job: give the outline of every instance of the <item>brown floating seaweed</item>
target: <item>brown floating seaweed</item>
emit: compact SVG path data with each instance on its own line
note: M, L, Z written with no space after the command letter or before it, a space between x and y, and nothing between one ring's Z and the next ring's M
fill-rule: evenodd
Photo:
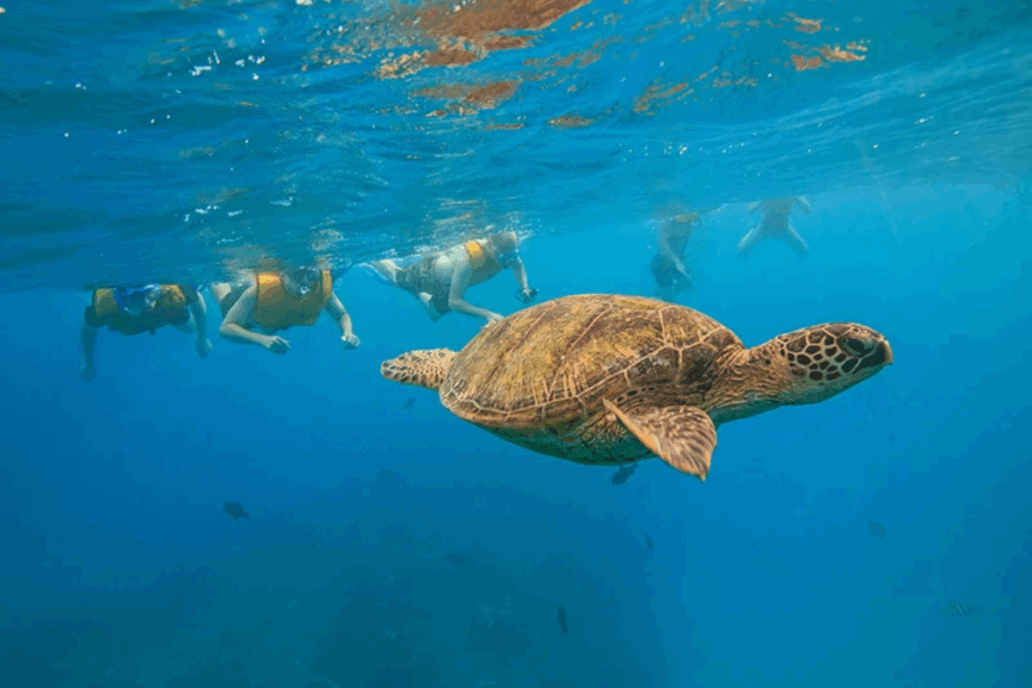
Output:
M460 38L481 42L490 34L503 31L524 30L536 30L544 28L566 14L590 2L590 0L473 0L456 12L454 2L440 3L416 12L429 36L437 37Z
M646 88L644 92L637 99L633 107L634 113L646 113L650 111L653 106L674 97L683 92L682 96L686 96L692 93L692 89L685 90L688 86L688 82L682 82L665 87L658 79Z
M478 86L473 86L462 84L454 84L442 85L422 89L412 92L413 96L431 99L459 101L464 105L478 110L491 109L497 106L514 95L519 86L519 81L509 80L490 83Z
M797 71L804 71L812 69L816 69L820 67L824 64L822 59L816 55L808 58L802 55L794 54L790 56L792 64Z
M556 128L572 128L589 126L593 120L585 118L579 115L569 115L556 117L549 119L547 123Z

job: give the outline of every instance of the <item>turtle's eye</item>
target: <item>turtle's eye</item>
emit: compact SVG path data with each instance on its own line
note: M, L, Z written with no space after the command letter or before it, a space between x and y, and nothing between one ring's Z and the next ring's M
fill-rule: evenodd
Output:
M871 352L876 347L873 341L865 339L843 338L839 343L849 352L858 356L864 356Z

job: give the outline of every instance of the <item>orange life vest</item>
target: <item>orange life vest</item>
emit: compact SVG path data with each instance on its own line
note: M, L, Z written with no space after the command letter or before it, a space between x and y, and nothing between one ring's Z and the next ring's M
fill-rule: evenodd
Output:
M481 283L486 281L500 272L504 267L494 258L487 253L478 241L473 240L465 243L464 247L470 259L471 266L473 269L469 284L472 285Z
M87 309L86 322L94 327L107 327L128 336L154 331L168 324L183 324L191 317L186 308L197 300L191 288L189 296L179 285L161 285L162 293L153 310L146 311L137 316L125 313L119 306L114 297L113 288L94 290L91 308Z
M252 317L255 323L264 328L271 330L280 330L295 326L313 326L333 294L332 287L333 282L332 273L328 270L324 270L320 278L313 282L311 290L305 297L296 298L288 294L283 285L281 277L275 272L258 273L258 292Z

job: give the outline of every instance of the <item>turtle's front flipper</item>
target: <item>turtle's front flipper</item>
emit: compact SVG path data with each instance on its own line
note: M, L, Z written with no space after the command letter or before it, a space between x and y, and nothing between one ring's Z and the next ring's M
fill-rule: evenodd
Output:
M381 373L385 378L404 384L419 386L438 391L457 352L447 349L409 351L394 359L384 361L381 365Z
M693 475L704 481L710 467L711 457L717 441L715 425L704 410L692 406L644 407L625 412L608 400L604 400L605 407L617 416L627 429L643 444L661 459L679 471Z

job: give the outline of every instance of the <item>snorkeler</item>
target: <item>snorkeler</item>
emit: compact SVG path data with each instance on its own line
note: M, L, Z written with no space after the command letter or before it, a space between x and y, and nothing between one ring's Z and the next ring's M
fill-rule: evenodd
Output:
M693 226L701 220L701 215L720 209L724 206L707 207L696 212L690 212L682 206L674 205L672 213L662 220L659 227L657 239L658 251L652 260L650 268L657 287L656 294L658 298L668 301L673 301L677 294L692 287L692 278L684 263L685 251Z
M658 233L658 253L653 257L650 268L657 287L657 297L671 302L679 292L692 287L692 279L683 262L685 250L693 224L699 217L693 213L682 213L666 219L661 223Z
M762 209L763 217L738 244L740 255L744 255L753 249L756 244L765 239L779 239L786 242L799 254L806 255L810 248L788 221L795 203L807 214L812 214L813 209L804 196L781 198L755 202L749 208L750 214Z
M310 326L315 324L324 309L339 326L344 349L356 349L361 341L353 332L350 316L333 290L333 277L330 271L311 267L291 267L278 263L275 268L259 273L253 278L235 286L225 283L213 284L209 287L220 308L223 318L219 331L221 336L236 343L258 345L273 353L284 354L290 350L289 340L277 334L295 326Z
M94 380L96 373L94 361L95 346L98 329L104 327L127 336L132 336L148 332L154 334L156 330L169 324L185 333L196 334L196 351L201 358L207 357L213 347L207 336L205 302L195 288L187 286L151 284L139 287L123 287L94 290L90 306L86 306L80 340L82 361L81 366L81 378L87 381Z
M373 276L384 283L404 289L419 299L431 320L435 321L448 312L453 311L484 319L490 324L502 319L502 315L470 304L465 298L467 287L485 282L510 267L520 287L516 297L527 305L536 297L537 291L529 287L524 266L518 254L519 239L514 231L505 231L429 254L404 267L394 260L382 260L363 265Z

